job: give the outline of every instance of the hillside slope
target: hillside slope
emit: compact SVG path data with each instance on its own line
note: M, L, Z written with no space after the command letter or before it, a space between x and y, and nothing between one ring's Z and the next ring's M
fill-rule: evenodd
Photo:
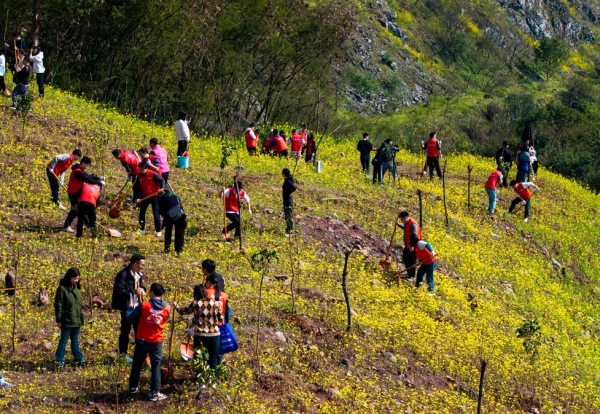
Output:
M12 299L0 297L1 368L15 388L0 388L0 407L6 412L157 411L174 413L201 410L235 412L405 412L474 413L481 359L487 360L484 412L594 412L600 410L600 365L598 313L600 255L596 248L600 235L600 199L571 180L541 169L530 222L503 213L514 195L503 189L495 221L486 215L483 183L494 166L490 160L463 154L448 154L446 191L449 226L445 226L442 184L417 176L423 161L405 151L399 153L401 179L379 188L361 176L354 140L325 137L319 151L325 170L320 175L302 161L295 172L300 187L295 196L300 233L286 239L281 211L281 168L295 168L292 160L247 156L243 150L233 154L224 176L220 172L221 146L219 139L192 137L190 170L173 170L172 187L180 194L189 217L185 252L179 257L162 254L162 243L152 235L136 236L137 214L130 212L113 221L99 208L99 221L124 231L122 240L101 236L95 244L86 232L83 241L59 230L65 215L51 204L43 169L51 156L79 147L94 158L93 171L107 175L107 196L116 193L124 179L122 168L109 156L112 148L138 148L157 135L172 155L175 151L173 130L113 113L50 88L44 100L37 100L22 133L20 119L7 109L0 109L0 155L4 173L0 211L0 254L3 274L13 269L20 287L16 302L16 352L12 352ZM58 336L51 307L37 307L35 297L42 286L52 294L67 267L80 267L86 304L92 292L109 302L114 277L132 252L139 250L148 257L147 277L169 287L168 299L177 291L181 304L191 299L193 285L201 281L200 260L213 257L227 282L241 351L226 358L233 371L231 380L197 399L190 369L175 352L176 380L162 388L170 398L156 404L126 393L128 368L114 363L119 314L103 309L86 309L81 341L88 366L82 369L69 367L56 372L52 362ZM418 189L423 193L423 234L440 255L435 296L379 270L398 210L407 209L418 218ZM216 194L223 180L231 179L237 154L243 169L242 178L252 200L253 216L243 215L245 255L236 244L220 242L221 206ZM351 254L348 270L348 285L353 312L353 328L346 333L346 311L340 284L345 246L351 246L360 237L364 248ZM280 261L269 264L264 278L262 315L257 314L261 275L250 267L251 256L263 249L275 251ZM526 352L515 330L531 320L537 320L542 331L536 359ZM467 208L467 165L473 165L472 209ZM185 322L177 320L175 343L185 340ZM395 241L392 251L393 267L399 268L400 245ZM149 388L145 370L140 388ZM288 274L287 281L274 276Z

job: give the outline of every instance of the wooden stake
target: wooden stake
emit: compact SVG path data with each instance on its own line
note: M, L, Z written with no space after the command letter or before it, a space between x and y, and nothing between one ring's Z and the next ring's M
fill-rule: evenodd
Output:
M444 162L443 170L442 174L443 194L443 201L445 213L445 222L447 229L449 226L449 222L447 206L446 193L446 178L445 180L446 175L447 163L447 158Z
M482 359L481 362L481 368L479 385L478 398L477 410L477 414L481 414L482 405L483 393L483 389L485 372L487 365L487 361Z

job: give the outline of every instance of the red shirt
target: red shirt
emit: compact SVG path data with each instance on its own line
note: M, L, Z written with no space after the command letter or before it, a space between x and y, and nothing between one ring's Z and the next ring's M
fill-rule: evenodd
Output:
M86 202L91 203L95 208L97 205L97 201L100 196L100 188L98 185L90 184L84 184L82 187L79 202Z
M139 172L139 167L138 165L140 161L137 155L131 151L129 150L123 150L118 159L125 163L131 168L131 173L129 174L133 176L138 174Z
M237 195L234 187L229 187L227 193L225 197L225 204L226 212L230 212L239 213L239 204ZM244 189L239 190L239 197L244 200L246 194Z
M416 259L425 265L431 264L437 260L437 256L433 250L433 249L429 243L422 241L415 246ZM421 250L421 245L423 247Z
M416 234L420 240L421 239L422 239L421 229L420 229L418 224L416 220L413 218L411 216L405 225L404 230L404 239L405 247L414 247L416 246L412 246L410 242L410 238L412 234ZM416 228L416 232L414 231Z
M293 134L291 137L291 151L295 152L299 152L302 150L303 140L301 135L297 134Z
M142 175L143 174L138 174L138 180L140 183L142 194L145 197L155 193L159 191L161 187L160 188L160 183L155 180L154 176L155 172L149 169L147 169L146 173Z
M76 171L79 171L84 172L84 170L78 167L71 171L68 184L67 191L69 195L73 195L77 193L83 186L84 182L80 180L76 177Z
M517 183L514 189L514 190L522 199L526 201L530 199L532 194L531 193L528 188L526 188L521 184L523 183Z
M153 308L149 301L144 301L141 305L142 307L138 327L136 334L136 339L143 340L149 343L161 343L164 339L164 327L169 318L170 312L169 304L162 309L158 310Z
M72 164L74 159L73 154L69 154L69 158L65 161L59 161L55 164L54 171L53 169L54 174L58 176L69 169ZM46 168L50 168L51 164L50 162Z
M276 138L276 142L273 149L276 153L280 153L283 151L288 149L287 145L285 141L281 136L277 136Z
M438 157L439 155L438 142L437 138L433 137L428 140L426 144L427 148L427 156L430 157Z
M248 128L245 132L245 137L246 147L249 148L256 148L257 140L256 136L251 128Z
M488 179L485 184L485 188L490 188L488 189L497 190L497 186L500 182L500 175L501 175L500 171L496 170L490 174L490 175Z

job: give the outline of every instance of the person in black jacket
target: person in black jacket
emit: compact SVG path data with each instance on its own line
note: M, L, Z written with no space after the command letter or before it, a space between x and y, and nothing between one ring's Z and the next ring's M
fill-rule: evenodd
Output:
M360 153L360 158L362 169L364 173L369 174L370 154L372 152L373 148L372 144L369 140L369 134L365 132L363 135L363 139L359 141L357 145L357 149Z
M173 227L175 227L175 251L178 255L183 251L185 230L187 226L187 219L179 197L170 191L166 190L164 193L158 196L158 205L160 214L163 218L162 227L165 232L164 236L165 240L164 245L164 253L169 253L172 239Z
M146 291L144 284L145 276L142 272L145 265L145 256L136 253L132 255L129 264L120 271L116 276L114 284L111 304L112 308L120 311L121 315L121 322L119 340L119 354L125 354L125 358L128 363L132 363L132 359L127 355L127 351L129 343L129 336L131 331L132 325L126 317L127 308L131 299L136 303L140 303ZM134 333L137 329L137 325L133 325Z
M19 69L18 65L15 65L15 69L14 82L16 86L13 91L12 96L12 107L15 108L19 98L21 95L25 95L29 93L29 79L32 69L30 65L30 61L28 56L23 57L23 65Z
M286 233L290 233L295 229L294 220L294 203L292 193L296 191L296 187L291 173L287 167L282 170L282 175L284 179L282 190L284 212L286 223Z
M498 167L503 167L503 171L504 171L503 175L502 186L506 188L508 187L508 179L509 171L512 166L513 161L509 143L505 140L502 145L497 151L495 155L496 161Z

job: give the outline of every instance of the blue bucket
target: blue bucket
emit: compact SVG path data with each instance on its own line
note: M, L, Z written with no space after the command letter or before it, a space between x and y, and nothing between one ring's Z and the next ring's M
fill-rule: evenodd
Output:
M189 166L189 156L177 156L177 167L180 168L187 169Z

